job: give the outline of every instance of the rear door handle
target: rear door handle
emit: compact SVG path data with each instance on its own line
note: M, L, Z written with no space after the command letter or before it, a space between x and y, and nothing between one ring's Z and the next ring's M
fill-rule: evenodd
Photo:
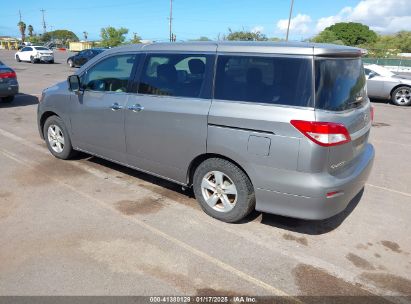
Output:
M114 103L114 105L113 103L111 107L110 107L113 111L117 111L118 110L123 109L123 106L119 105L118 103Z
M144 108L144 107L139 104L135 104L133 105L128 107L128 109L133 111L134 112L139 112L145 109Z

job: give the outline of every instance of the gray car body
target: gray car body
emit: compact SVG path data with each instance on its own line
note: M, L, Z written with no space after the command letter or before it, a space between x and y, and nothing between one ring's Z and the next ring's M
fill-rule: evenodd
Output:
M369 100L363 107L342 112L327 112L308 107L298 107L207 99L146 95L131 93L108 93L86 92L78 95L69 90L68 83L64 81L45 90L38 107L38 122L40 134L44 137L42 128L47 117L57 115L61 117L68 129L74 148L186 186L191 186L193 170L203 159L215 156L230 160L244 170L252 182L256 195L256 210L305 219L325 219L344 210L352 198L361 191L370 172L374 157L374 149L368 142L368 136L371 125ZM264 54L270 56L300 56L314 59L318 56L349 57L361 57L360 50L342 46L304 43L186 43L135 45L111 49L95 57L75 73L81 75L100 60L114 54L143 53L157 52L166 53L238 54ZM309 140L290 124L291 119L315 121L344 122L351 135L352 143L329 148L320 146ZM126 108L137 103L144 107L144 111L136 113ZM340 190L342 195L326 199L326 192ZM123 106L124 110L113 112L109 107L116 102Z
M407 86L411 88L411 78L408 76L399 75L392 73L395 75L382 75L375 69L375 65L364 65L365 69L375 73L370 77L366 72L367 80L367 88L368 96L372 98L390 99L393 91L397 88L401 86Z
M4 79L0 79L0 98L4 97L13 96L17 94L18 94L19 89L19 85L17 79L18 78L6 78ZM5 65L0 62L0 69L11 69L11 68Z

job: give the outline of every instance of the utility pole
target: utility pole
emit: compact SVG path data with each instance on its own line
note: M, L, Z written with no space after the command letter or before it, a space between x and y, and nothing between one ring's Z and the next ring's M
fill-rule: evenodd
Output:
M286 36L286 41L288 41L289 34L289 30L291 21L292 13L293 8L294 0L291 0L291 4L290 8L289 17Z
M169 40L171 43L173 39L172 28L172 18L173 20L172 14L173 4L173 0L170 0L170 8L169 25Z
M43 29L43 33L46 33L47 30L45 20L45 15L44 17L45 10L43 9L39 10L42 12L42 19Z

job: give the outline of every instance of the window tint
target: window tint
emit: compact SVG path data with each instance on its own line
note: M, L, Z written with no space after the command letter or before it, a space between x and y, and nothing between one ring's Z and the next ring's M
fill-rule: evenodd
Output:
M364 68L365 75L367 75L368 76L371 72L372 71L366 68Z
M205 77L206 69L211 63L211 56L204 55L182 54L168 54L154 55L147 55L145 62L138 90L138 92L142 94L191 97L201 97L205 84Z
M218 60L215 84L215 99L242 101L297 106L312 106L312 88L311 63L310 59L249 56L219 56Z
M333 111L341 111L360 106L363 103L367 100L365 89L366 82L362 63L361 59L318 59L315 63L316 82L315 86L316 90L316 108Z
M27 47L26 51L32 51L33 49L31 47Z
M98 63L87 71L83 78L83 86L86 90L120 92L126 92L134 61L135 61L135 55L129 54L127 55L119 55L110 57Z

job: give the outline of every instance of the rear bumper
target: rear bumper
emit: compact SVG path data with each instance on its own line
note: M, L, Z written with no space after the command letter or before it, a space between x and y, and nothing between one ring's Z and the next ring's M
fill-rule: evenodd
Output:
M14 96L14 95L18 94L19 90L19 86L16 84L10 85L12 84L4 84L0 83L0 97Z
M368 178L372 168L375 154L372 144L367 144L366 148L359 158L354 167L347 173L341 176L334 176L327 173L315 174L311 174L295 172L295 178L286 178L293 184L286 188L295 190L287 193L279 191L256 188L256 210L264 212L305 219L318 220L328 218L339 213L345 209L350 202L363 188ZM326 197L326 193L340 190L343 194L329 198Z

